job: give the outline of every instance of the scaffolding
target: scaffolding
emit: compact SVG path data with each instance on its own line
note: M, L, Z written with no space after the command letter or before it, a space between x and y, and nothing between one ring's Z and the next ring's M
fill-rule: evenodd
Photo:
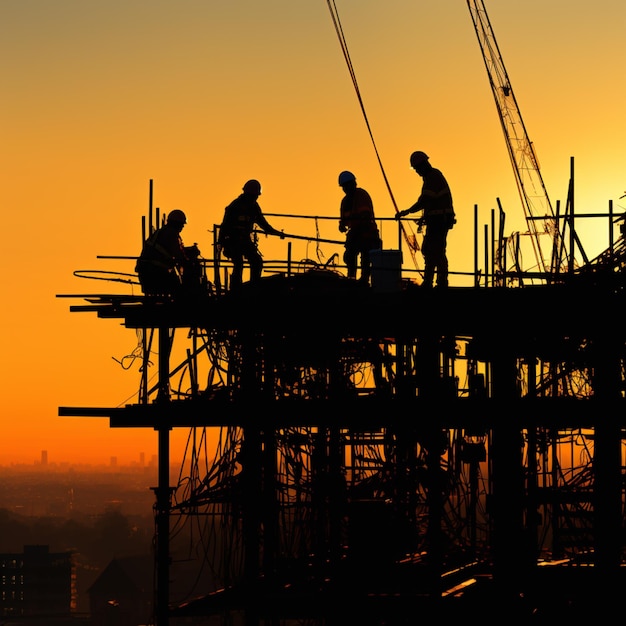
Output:
M159 450L159 485L155 489L155 625L164 626L209 617L221 624L405 624L420 614L459 618L483 605L487 593L510 599L511 610L537 615L554 601L579 611L583 595L592 609L607 601L606 582L620 576L624 565L624 367L626 330L611 322L625 314L622 235L602 255L574 270L532 285L491 271L488 256L470 288L422 289L413 277L364 285L348 279L336 265L274 266L259 282L228 291L228 263L216 257L206 262L204 288L183 302L169 297L92 295L69 310L118 319L139 334L142 374L136 401L121 408L60 407L59 416L106 416L112 428L145 427L157 431ZM211 581L191 598L171 598L171 536L185 525L195 525L189 550ZM188 445L177 483L171 485L169 437L173 428L188 429ZM552 324L536 311L552 311ZM157 382L151 385L150 368L156 368ZM610 226L620 221L608 210Z

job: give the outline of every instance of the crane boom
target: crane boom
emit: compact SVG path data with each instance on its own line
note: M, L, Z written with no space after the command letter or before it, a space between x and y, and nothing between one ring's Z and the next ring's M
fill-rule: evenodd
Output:
M540 271L552 273L560 269L561 263L558 259L563 250L559 228L542 176L533 144L530 140L516 99L488 16L482 0L467 0L468 6L481 50L515 176L516 183L521 200L537 266Z

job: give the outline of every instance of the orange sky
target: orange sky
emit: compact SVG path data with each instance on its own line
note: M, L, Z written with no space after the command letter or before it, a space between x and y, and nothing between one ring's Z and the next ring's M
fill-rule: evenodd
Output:
M136 348L137 337L114 320L100 320L93 314L68 312L75 301L56 297L61 294L129 292L128 286L75 278L75 269L132 271L132 262L96 257L138 255L151 178L154 182L154 203L165 212L179 207L189 215L183 237L210 257L211 230L248 177L262 181L261 205L268 214L336 216L341 196L336 174L349 168L373 197L378 218L395 214L325 1L241 0L234 2L139 0L84 3L80 0L3 0L0 4L1 199L7 243L3 248L4 283L2 376L5 383L1 420L0 465L35 462L45 448L51 461L132 462L156 452L155 432L110 430L104 418L58 418L58 406L117 406L132 400L139 385L138 365L125 370L117 362ZM406 208L416 200L422 181L408 166L410 152L424 149L445 173L452 188L458 222L448 239L451 271L472 271L473 208L476 203L485 224L500 197L510 231L523 228L523 215L487 75L465 1L420 2L416 0L337 0L336 4L372 132L398 208ZM566 201L571 156L575 158L576 211L604 213L612 199L616 213L624 210L626 126L625 116L626 4L621 0L535 0L496 2L485 2L528 131L534 143L551 201ZM292 258L327 259L342 246L296 243ZM274 217L271 224L284 231L313 237L314 221ZM261 239L265 258L285 257L286 241ZM579 233L593 255L605 247L592 227ZM384 248L396 248L398 237L392 222L383 223ZM321 238L342 239L333 220L322 222ZM173 433L175 446L187 433Z

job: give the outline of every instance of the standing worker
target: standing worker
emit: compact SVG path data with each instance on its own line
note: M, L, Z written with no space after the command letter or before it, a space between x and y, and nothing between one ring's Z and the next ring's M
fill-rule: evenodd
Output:
M348 278L356 278L358 258L360 254L361 270L359 281L368 284L371 272L370 250L382 248L382 243L375 219L372 199L367 191L357 186L355 175L349 171L343 171L339 174L338 182L345 194L340 206L340 213L339 230L343 233L347 232L343 259L347 269Z
M135 268L144 294L161 294L174 295L179 294L183 285L183 277L185 269L191 263L187 252L196 247L185 248L180 234L186 223L186 217L184 212L178 209L174 209L167 216L166 224L155 230L145 241Z
M411 154L410 161L411 166L423 179L421 194L413 206L396 214L396 219L414 212L423 211L422 216L419 220L420 227L424 223L426 230L422 245L422 251L425 262L423 287L432 287L435 274L437 272L436 287L448 287L448 261L446 253L448 232L456 222L451 192L447 182L442 172L431 165L428 157L424 152L416 151Z
M261 193L261 185L258 180L250 179L244 185L241 194L226 207L223 219L219 229L218 244L225 257L230 259L234 265L231 278L231 289L240 286L242 281L244 258L250 263L250 278L253 282L260 279L263 266L263 259L253 235L253 230L256 223L265 233L284 237L283 233L275 229L267 222L257 201Z

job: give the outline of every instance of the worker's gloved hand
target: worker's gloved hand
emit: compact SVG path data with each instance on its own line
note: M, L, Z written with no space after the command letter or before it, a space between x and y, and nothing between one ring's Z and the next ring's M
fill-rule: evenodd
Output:
M341 233L345 233L347 231L347 227L345 225L341 224L339 226L339 230Z

